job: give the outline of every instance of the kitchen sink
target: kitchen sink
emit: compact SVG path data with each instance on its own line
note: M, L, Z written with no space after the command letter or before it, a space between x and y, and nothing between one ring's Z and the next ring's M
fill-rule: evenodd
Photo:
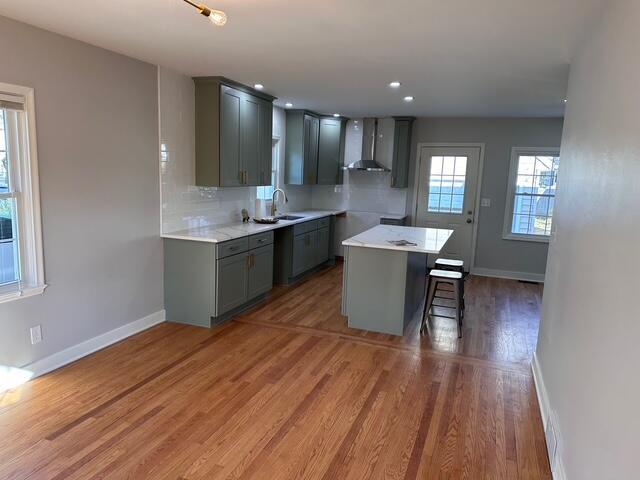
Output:
M280 220L291 220L289 221L298 220L304 218L303 216L285 215L284 215L276 217Z

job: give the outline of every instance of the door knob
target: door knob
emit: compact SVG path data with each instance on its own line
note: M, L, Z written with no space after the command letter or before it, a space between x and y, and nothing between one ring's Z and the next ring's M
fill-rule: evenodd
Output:
M467 224L471 224L472 223L472 219L468 218L466 221Z

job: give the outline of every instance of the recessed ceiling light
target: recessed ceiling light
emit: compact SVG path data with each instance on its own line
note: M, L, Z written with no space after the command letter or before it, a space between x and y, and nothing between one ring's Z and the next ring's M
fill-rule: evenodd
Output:
M563 101L565 103L569 102L567 101L569 100L565 98Z
M255 83L257 84L254 84L254 88L258 90L262 90L264 87L265 86L259 83Z
M412 102L414 99L414 97L412 96L405 96L403 100L406 102Z
M288 108L289 108L293 107L293 103L289 102L287 102L286 104L285 102L285 107Z
M337 118L341 116L339 113L334 113L333 116Z
M401 82L397 81L393 81L389 83L389 87L394 88L399 88L401 86Z

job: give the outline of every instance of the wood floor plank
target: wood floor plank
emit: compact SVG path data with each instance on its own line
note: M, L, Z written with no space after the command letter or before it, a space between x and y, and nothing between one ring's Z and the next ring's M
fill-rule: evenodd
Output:
M293 287L278 287L265 303L212 330L164 323L9 392L0 403L0 478L5 479L206 479L419 479L424 478L475 479L550 479L544 435L528 361L535 350L541 289L534 285L496 279L469 278L463 341L458 341L453 320L434 315L427 335L419 336L417 322L411 324L404 338L349 329L340 311L341 265L324 270Z

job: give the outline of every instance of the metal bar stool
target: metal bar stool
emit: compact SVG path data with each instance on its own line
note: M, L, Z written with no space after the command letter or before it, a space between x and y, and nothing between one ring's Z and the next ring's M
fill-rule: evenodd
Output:
M438 284L448 284L452 286L454 295L455 307L449 307L455 309L455 317L457 324L458 338L462 338L462 304L463 274L457 271L450 271L433 269L429 272L428 283L428 291L425 303L420 331L422 334L426 328L426 323L428 320L428 313L433 303Z
M463 275L463 279L461 292L462 298L462 313L464 317L465 303L464 280L465 275L464 266L464 261L460 260L451 259L443 258L438 258L435 262L435 269L440 270L451 271L455 271L459 272ZM441 298L447 298L446 296Z

